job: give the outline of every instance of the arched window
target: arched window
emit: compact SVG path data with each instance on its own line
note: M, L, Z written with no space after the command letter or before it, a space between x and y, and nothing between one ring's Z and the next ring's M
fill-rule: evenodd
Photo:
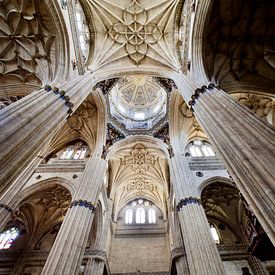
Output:
M14 227L7 230L0 234L0 249L6 249L10 248L10 247L16 238L19 234L19 230L16 228Z
M78 34L79 41L81 50L83 55L84 60L86 60L88 56L89 50L89 42L90 36L89 29L87 25L85 15L79 1L77 1L76 8L76 23Z
M211 147L210 144L204 141L198 140L194 140L189 147L190 152L192 157L208 157L215 156L215 153Z
M220 244L220 239L216 228L213 224L209 224L210 226L210 230L215 243L218 244Z
M161 213L153 203L143 198L138 198L128 203L121 211L122 216L119 216L118 219L120 221L122 220L124 224L132 225L139 224L156 224L157 222L157 217L162 220L162 216Z
M64 160L68 159L72 159L76 160L80 159L84 159L88 151L88 147L81 142L77 142L76 144L72 145L69 146L65 148L62 152L60 156L60 159Z
M144 208L140 207L136 210L136 223L139 224L144 224L145 222L145 212Z
M156 211L152 208L151 207L148 211L148 220L149 224L157 223L156 222Z
M133 222L133 210L131 209L127 209L125 215L125 223L128 224L132 224Z

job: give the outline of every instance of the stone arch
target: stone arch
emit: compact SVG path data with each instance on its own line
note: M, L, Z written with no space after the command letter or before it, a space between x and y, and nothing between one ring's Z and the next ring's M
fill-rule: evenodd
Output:
M219 182L230 185L231 186L236 188L237 190L237 187L235 186L230 178L223 177L219 176L217 176L209 178L201 183L198 187L198 191L201 196L202 191L208 186L212 184L212 183Z
M239 191L235 185L228 179L221 177L214 177L205 182L201 194L201 199L202 205L205 211L208 221L214 225L218 232L222 242L221 244L230 245L230 244L234 245L235 244L246 243L243 227L239 224L240 214L243 210L242 205L242 199L240 195Z
M129 201L139 197L143 197L153 202L162 211L166 220L167 210L167 204L166 200L169 195L170 186L168 160L169 156L166 144L160 140L147 136L130 136L125 139L118 142L111 146L107 156L109 162L110 174L109 186L110 196L114 200L113 217L116 217L121 208L125 206ZM134 154L140 154L141 162L137 161L137 166L139 166L144 160L145 170L134 167ZM130 162L126 159L131 159Z
M40 181L22 190L22 191L17 199L17 202L19 202L19 204L28 197L35 193L39 191L43 191L44 190L52 187L56 185L59 185L66 189L70 193L71 197L73 197L75 192L75 187L73 183L63 178L55 176L57 177L55 177Z
M191 141L195 139L208 140L208 138L204 131L198 122L179 92L172 93L171 102L169 113L170 129L171 142L173 146L182 153L184 153L186 147Z

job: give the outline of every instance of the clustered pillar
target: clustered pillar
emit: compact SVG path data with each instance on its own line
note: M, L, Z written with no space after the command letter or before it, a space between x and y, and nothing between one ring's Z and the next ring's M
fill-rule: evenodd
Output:
M275 128L259 118L249 109L241 105L233 99L224 91L212 84L201 88L196 90L189 103L200 125L204 128L210 139L226 166L238 187L247 201L274 245L275 243L275 169Z
M184 245L186 250L188 266L189 266L190 274L201 274L218 275L225 274L224 268L216 246L212 238L208 222L203 208L200 201L193 177L188 167L188 163L183 156L176 151L174 157L170 159L171 182L172 182L176 194L176 198L181 198L177 203L178 215L183 237Z
M87 162L83 177L79 187L63 222L45 265L41 274L65 274L77 274L79 270L84 254L94 215L96 210L95 206L103 183L104 175L106 168L106 161L100 157L101 153L95 153Z
M85 270L85 275L102 275L104 271L104 267L108 268L107 259L107 255L106 251L107 247L107 239L108 231L110 230L110 226L112 210L112 202L110 201L109 203L108 210L105 212L103 226L100 236L99 241L95 250L91 251Z

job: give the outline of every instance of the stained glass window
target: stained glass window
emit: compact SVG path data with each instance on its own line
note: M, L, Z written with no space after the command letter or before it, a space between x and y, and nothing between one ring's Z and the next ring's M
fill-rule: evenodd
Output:
M19 230L17 228L13 227L5 231L0 234L0 249L6 249L10 248L10 247L16 238L19 234Z
M77 143L69 146L65 148L60 157L60 159L64 160L67 159L75 159L73 160L84 159L86 155L86 154L88 151L88 147L80 142Z

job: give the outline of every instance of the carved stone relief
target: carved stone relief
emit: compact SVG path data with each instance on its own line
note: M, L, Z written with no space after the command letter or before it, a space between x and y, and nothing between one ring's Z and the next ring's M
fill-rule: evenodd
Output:
M166 1L161 2L155 1L148 2L137 0L130 0L117 2L113 0L109 1L89 0L90 7L96 22L95 27L95 32L97 33L96 50L97 55L90 66L91 69L95 70L109 65L117 60L119 67L121 64L139 66L147 63L146 59L150 58L153 63L171 68L176 70L180 68L179 60L173 50L174 46L174 42L173 17L176 11L178 0Z

